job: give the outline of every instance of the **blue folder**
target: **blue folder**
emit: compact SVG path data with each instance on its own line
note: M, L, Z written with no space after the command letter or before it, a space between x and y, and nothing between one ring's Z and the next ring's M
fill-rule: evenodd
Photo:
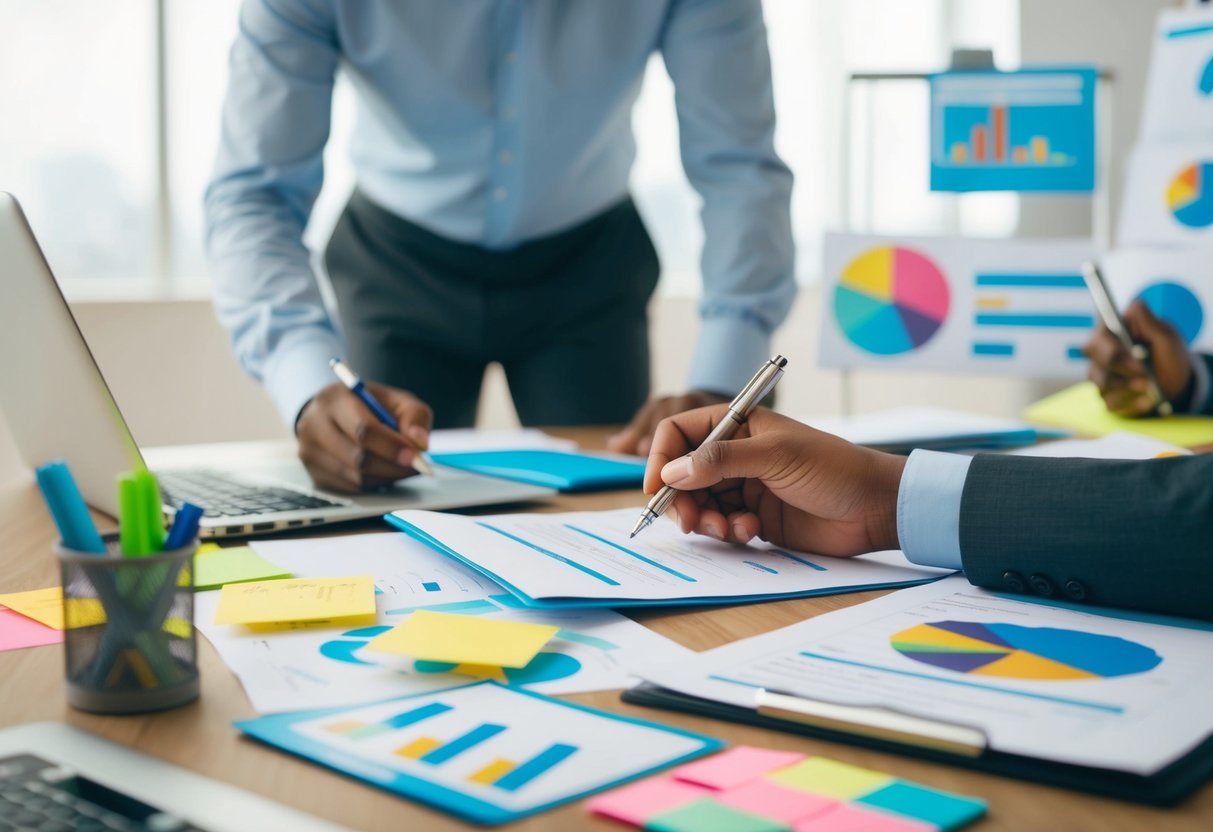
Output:
M573 452L545 450L503 450L434 454L430 457L439 464L484 475L536 485L555 488L563 492L583 492L640 487L645 469L645 461L620 459Z

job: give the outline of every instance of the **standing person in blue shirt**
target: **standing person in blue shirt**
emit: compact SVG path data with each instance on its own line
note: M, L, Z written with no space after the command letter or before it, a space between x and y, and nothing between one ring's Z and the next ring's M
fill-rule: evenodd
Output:
M220 152L206 199L207 238L218 314L245 369L264 384L299 439L301 457L318 486L346 491L379 486L412 473L413 452L401 435L384 427L328 373L329 358L345 355L418 446L425 447L431 420L439 428L472 425L485 365L501 362L524 424L631 423L610 443L613 450L645 453L660 418L729 397L769 355L769 338L795 296L789 210L792 176L772 147L775 121L766 33L759 0L462 0L458 3L378 0L245 0L232 54ZM702 321L684 395L650 399L646 307L660 272L656 254L629 195L628 178L636 151L629 121L650 54L660 50L675 87L683 167L703 200ZM351 146L358 184L325 252L341 326L326 311L301 237L323 178L322 151L329 134L334 77L339 67L354 83L360 107Z

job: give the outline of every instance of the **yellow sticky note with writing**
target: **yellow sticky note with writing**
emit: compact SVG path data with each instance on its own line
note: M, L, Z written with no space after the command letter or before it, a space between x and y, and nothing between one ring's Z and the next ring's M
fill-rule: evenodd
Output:
M215 617L215 624L266 624L373 616L376 612L373 578L369 575L337 578L275 580L225 585L221 591Z
M12 593L0 594L0 604L26 617L58 630L64 630L64 622L62 598L62 587L56 586L43 589Z
M420 610L413 613L400 625L368 642L366 650L406 655L415 659L471 665L517 668L526 666L559 629L555 626L510 621L481 617Z
M1171 444L1187 447L1213 443L1213 418L1202 416L1174 416L1162 418L1141 418L1135 419L1120 417L1109 412L1096 386L1089 382L1082 382L1031 404L1025 411L1024 416L1030 422L1067 428L1083 435L1099 437L1115 431L1127 431L1152 437Z

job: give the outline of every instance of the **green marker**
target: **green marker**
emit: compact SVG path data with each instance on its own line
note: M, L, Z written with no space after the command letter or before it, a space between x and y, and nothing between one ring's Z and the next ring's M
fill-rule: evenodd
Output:
M161 499L155 476L145 469L123 475L119 478L120 538L122 552L125 557L140 557L163 551L164 531Z

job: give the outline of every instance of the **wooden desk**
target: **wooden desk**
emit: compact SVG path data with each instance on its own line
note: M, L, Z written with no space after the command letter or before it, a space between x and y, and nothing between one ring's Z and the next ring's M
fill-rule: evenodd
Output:
M131 717L101 717L74 711L65 703L62 648L53 646L0 653L0 727L36 720L65 721L221 781L231 783L358 830L448 830L472 828L444 814L401 799L242 738L230 723L254 715L240 686L205 639L199 638L202 696L191 705L161 714ZM986 832L997 830L1087 830L1135 832L1146 830L1213 830L1213 786L1208 786L1175 810L1157 810L846 746L675 713L623 705L614 691L568 697L585 704L676 725L730 741L823 755L885 771L938 788L983 796L990 804L990 817L973 828ZM642 611L631 616L692 649L703 650L879 596L879 591L849 595L720 608L699 608L673 613ZM0 592L33 589L58 583L57 568L50 553L55 531L32 482L0 496ZM511 828L553 832L580 829L620 830L622 826L590 816L579 802L522 821ZM575 510L641 506L638 493L618 492L600 495L564 496L537 510ZM604 431L563 431L588 447L602 447Z

